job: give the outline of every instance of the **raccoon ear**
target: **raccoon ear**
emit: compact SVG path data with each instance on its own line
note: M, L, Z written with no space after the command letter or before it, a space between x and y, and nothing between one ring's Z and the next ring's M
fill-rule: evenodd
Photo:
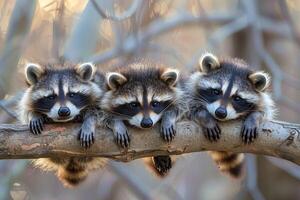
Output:
M25 72L26 80L29 85L33 85L37 83L39 79L42 75L44 72L45 71L43 67L42 67L38 64L32 63L28 63L27 65L26 63Z
M79 76L79 77L85 81L88 81L92 79L93 78L96 71L96 69L95 64L87 62L89 63L84 63L76 66L75 68L76 72Z
M178 81L179 75L179 71L175 69L166 69L161 75L160 77L161 79L162 80L170 86L175 86Z
M210 53L206 53L200 57L199 62L199 67L201 72L207 73L213 70L220 68L220 64L218 58L214 55Z
M127 78L121 74L116 72L108 72L106 75L106 80L108 85L111 90L116 90L119 86L123 85L126 81L127 83Z
M271 80L269 75L267 73L260 71L259 72L255 72L249 75L249 79L253 85L256 90L260 92L261 92L268 88L270 84L270 80Z

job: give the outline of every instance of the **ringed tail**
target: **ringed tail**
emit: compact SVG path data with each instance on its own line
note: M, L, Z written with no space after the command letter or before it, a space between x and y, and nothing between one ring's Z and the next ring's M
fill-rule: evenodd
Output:
M61 166L58 168L57 175L59 179L63 184L65 187L72 188L76 186L80 183L84 181L88 175L88 171L84 163L77 162L76 160L72 159L71 159L69 163L65 166Z
M209 153L218 166L221 172L222 172L229 175L234 178L240 178L243 176L244 166L244 154L242 153L235 153L220 151L211 151Z

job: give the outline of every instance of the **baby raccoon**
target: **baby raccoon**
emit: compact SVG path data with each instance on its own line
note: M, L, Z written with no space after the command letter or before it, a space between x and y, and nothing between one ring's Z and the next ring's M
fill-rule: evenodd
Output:
M30 131L34 134L40 134L43 130L45 122L50 121L61 123L80 120L84 120L79 133L79 138L83 147L89 147L94 140L95 126L95 116L89 110L95 109L104 93L105 87L105 76L96 71L96 67L90 63L86 63L70 67L63 65L53 65L41 66L37 64L27 64L25 71L26 79L29 86L21 100L20 105L21 122L29 124ZM104 161L102 159L86 158L77 158L42 158L34 161L35 164L45 170L56 170L58 176L64 183L67 186L75 185L84 179L87 175L89 169L97 167Z
M113 114L114 117L111 119L108 126L112 130L117 143L122 147L129 147L130 139L125 123L132 125L139 128L145 129L153 127L157 122L161 121L160 128L161 135L164 140L170 142L174 137L176 133L176 121L181 112L181 106L180 95L183 93L178 85L179 73L177 70L165 67L161 65L149 63L142 61L131 64L116 71L107 73L107 83L109 88L103 98L102 105L103 109ZM164 175L171 167L171 158L168 156L158 156L153 159L155 167L159 174Z
M218 121L225 121L237 119L244 119L241 131L241 137L243 142L248 144L254 141L257 137L257 132L260 125L263 120L271 120L274 112L273 107L274 103L267 91L270 84L270 78L266 73L259 71L254 71L243 61L239 59L228 59L220 60L214 55L207 53L200 58L199 63L199 71L194 73L189 80L187 86L187 94L191 118L201 125L205 137L212 142L219 140L222 131L218 125ZM242 173L243 159L243 154L237 154L226 152L211 152L212 157L219 165L221 171L226 172L235 177L239 177Z

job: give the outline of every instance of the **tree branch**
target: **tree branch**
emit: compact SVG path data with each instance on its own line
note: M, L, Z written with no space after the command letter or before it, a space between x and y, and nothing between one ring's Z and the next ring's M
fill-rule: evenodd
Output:
M119 149L113 141L113 136L109 130L99 128L96 134L95 143L91 149L85 150L81 148L76 138L79 126L72 124L63 124L63 126L55 125L47 125L45 131L40 135L36 136L29 133L27 126L23 125L0 125L0 159L21 159L61 156L95 156L106 157L121 161L128 161L139 158L157 155L169 155L203 151L212 150L250 153L268 155L286 159L300 165L300 125L276 121L263 123L259 131L259 137L252 145L244 145L241 140L240 135L241 122L224 123L220 124L223 131L220 141L215 143L211 143L206 140L201 132L201 128L192 122L183 121L178 123L177 134L174 141L169 144L164 142L160 137L156 129L146 131L130 128L131 138L131 146L128 151Z

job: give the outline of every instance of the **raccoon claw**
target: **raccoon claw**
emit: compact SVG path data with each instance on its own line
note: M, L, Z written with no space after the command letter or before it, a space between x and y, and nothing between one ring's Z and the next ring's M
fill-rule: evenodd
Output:
M176 134L176 129L175 131L174 125L171 125L167 127L163 126L162 126L160 131L161 133L162 138L166 141L169 142L171 142L174 138Z
M168 172L172 167L172 161L170 156L155 156L157 157L153 157L153 161L155 168L160 175L163 176L167 174Z
M253 142L255 142L253 141L257 138L258 134L257 131L257 127L252 125L252 126L248 124L244 124L242 128L241 134L242 140L245 144L249 144Z
M221 131L220 127L217 124L211 128L205 128L203 129L204 135L210 142L215 142L219 140L220 139Z
M123 148L128 148L130 143L130 138L128 133L126 129L126 132L124 133L117 132L116 135L116 140L117 144Z
M29 124L29 128L32 133L36 135L39 134L41 134L43 130L44 124L43 119L41 118L37 118L35 119L31 119Z
M78 138L79 138L81 146L87 149L88 148L90 148L92 144L93 144L95 140L94 139L94 132L90 131L89 133L89 131L85 131L81 128L79 132Z

